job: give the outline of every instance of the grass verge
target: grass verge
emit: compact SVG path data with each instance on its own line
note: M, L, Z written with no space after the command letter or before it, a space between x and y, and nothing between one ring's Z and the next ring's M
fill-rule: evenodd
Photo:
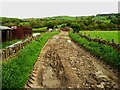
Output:
M4 48L17 42L21 40L11 40L13 41L8 41L4 42L1 44L0 45L0 49Z
M88 51L94 55L100 58L105 62L111 66L118 69L119 67L120 69L120 52L117 51L112 48L112 47L104 45L105 44L98 44L100 43L90 41L90 42L84 38L81 38L79 35L72 32L69 33L69 34L72 39L77 43L82 46Z
M26 46L25 47L24 49L20 50L20 52L16 57L12 58L11 59L7 61L2 63L2 87L5 88L23 88L29 76L36 61L40 51L41 51L42 47L44 46L48 39L54 35L60 33L58 32L48 32L50 33L46 33L38 38L37 40L32 41L32 43L31 43Z

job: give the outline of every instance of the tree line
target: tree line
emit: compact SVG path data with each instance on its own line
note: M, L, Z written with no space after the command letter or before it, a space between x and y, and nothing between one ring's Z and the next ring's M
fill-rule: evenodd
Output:
M15 25L20 26L30 26L34 28L48 27L49 28L58 28L58 26L62 25L71 27L76 31L74 32L78 32L80 30L90 30L88 31L97 30L102 30L106 31L111 30L119 30L120 26L120 18L119 13L117 14L98 14L95 16L79 16L75 17L67 16L58 16L54 17L38 18L28 18L24 19L14 18L1 17L0 19L0 23L4 26L11 26Z

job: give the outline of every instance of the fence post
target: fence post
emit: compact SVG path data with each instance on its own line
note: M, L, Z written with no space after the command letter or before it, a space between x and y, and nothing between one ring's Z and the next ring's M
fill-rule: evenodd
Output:
M6 54L5 49L2 49L2 59L3 61L6 57Z
M0 61L2 61L2 49L0 49Z
M86 34L86 32L84 32L84 37Z
M114 39L112 39L112 43L114 43Z

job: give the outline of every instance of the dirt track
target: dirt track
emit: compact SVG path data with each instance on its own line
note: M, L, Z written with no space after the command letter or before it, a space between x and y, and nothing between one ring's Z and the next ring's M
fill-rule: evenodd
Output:
M67 32L62 32L58 35L56 35L51 38L47 43L42 50L41 54L39 55L38 60L35 65L32 75L28 81L27 85L24 87L29 88L90 88L94 89L103 88L110 88L108 89L118 88L118 79L116 75L108 69L104 68L104 66L99 63L98 64L98 60L92 56L87 52L83 49L78 46L73 42L71 40L69 37Z

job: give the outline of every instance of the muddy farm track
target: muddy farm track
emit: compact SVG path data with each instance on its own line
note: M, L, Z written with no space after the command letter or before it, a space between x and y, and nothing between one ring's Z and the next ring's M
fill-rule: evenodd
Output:
M110 88L107 90L113 90L116 88L118 88L118 80L117 75L106 68L101 64L97 62L99 61L83 49L77 45L72 41L71 40L67 32L61 32L61 33L52 37L46 44L42 50L35 65L32 73L30 78L25 86L25 88L72 88L77 89L75 88L87 89L89 88L97 90L101 88L108 89L106 88Z

